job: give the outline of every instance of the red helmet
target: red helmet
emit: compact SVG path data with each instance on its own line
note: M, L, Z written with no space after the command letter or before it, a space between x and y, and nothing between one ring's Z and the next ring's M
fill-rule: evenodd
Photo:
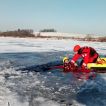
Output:
M73 51L76 52L80 49L80 45L75 45Z

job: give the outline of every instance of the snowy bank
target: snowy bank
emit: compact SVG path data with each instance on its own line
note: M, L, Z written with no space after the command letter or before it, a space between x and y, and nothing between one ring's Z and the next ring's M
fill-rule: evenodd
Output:
M4 37L0 37L0 53L5 53L20 52L43 52L58 51L72 51L74 45L79 44L82 46L89 46L94 47L97 51L98 53L105 54L106 56L105 52L106 46L106 42L93 42L85 41L81 41L66 39L59 40L55 39L44 39L38 38L40 39L28 38L20 38Z
M102 36L91 34L85 34L71 33L67 33L53 32L34 32L35 36L39 36L52 37L65 37L69 38L67 37L78 38L84 38L88 36L94 37L95 38L100 37Z

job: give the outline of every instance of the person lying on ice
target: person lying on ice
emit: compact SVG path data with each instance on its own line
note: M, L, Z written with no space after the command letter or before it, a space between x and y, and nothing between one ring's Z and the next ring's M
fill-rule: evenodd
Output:
M82 60L80 64L81 68L80 67L80 71L84 72L88 72L91 71L87 69L87 63L94 63L98 60L97 59L99 56L95 49L91 47L83 46L85 47L80 47L80 45L75 45L73 49L73 50L75 53L71 60L70 62L69 60L70 67L72 68L76 67L76 61L80 58L82 58ZM66 65L67 67L67 62ZM65 68L67 68L66 66Z

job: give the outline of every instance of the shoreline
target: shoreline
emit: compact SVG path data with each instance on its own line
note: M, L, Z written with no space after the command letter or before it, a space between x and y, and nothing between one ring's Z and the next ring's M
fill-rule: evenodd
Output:
M0 36L0 38L22 38L35 39L45 39L50 40L48 39L53 40L70 40L83 41L97 42L106 42L106 36L102 37L92 38L94 37L90 37L86 38L88 37L83 38L77 37L70 37L56 36L37 36L31 37L33 36L29 37L27 37L23 36L25 37L21 36L23 37L17 36Z

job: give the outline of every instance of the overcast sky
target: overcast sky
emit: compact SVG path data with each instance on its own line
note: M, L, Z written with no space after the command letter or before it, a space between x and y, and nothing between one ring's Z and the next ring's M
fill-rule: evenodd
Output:
M102 34L106 35L106 0L0 0L0 31L15 30L19 28L22 29L33 29L34 31L38 31L42 29L49 28L53 28L55 29L59 32L79 33L88 34Z

